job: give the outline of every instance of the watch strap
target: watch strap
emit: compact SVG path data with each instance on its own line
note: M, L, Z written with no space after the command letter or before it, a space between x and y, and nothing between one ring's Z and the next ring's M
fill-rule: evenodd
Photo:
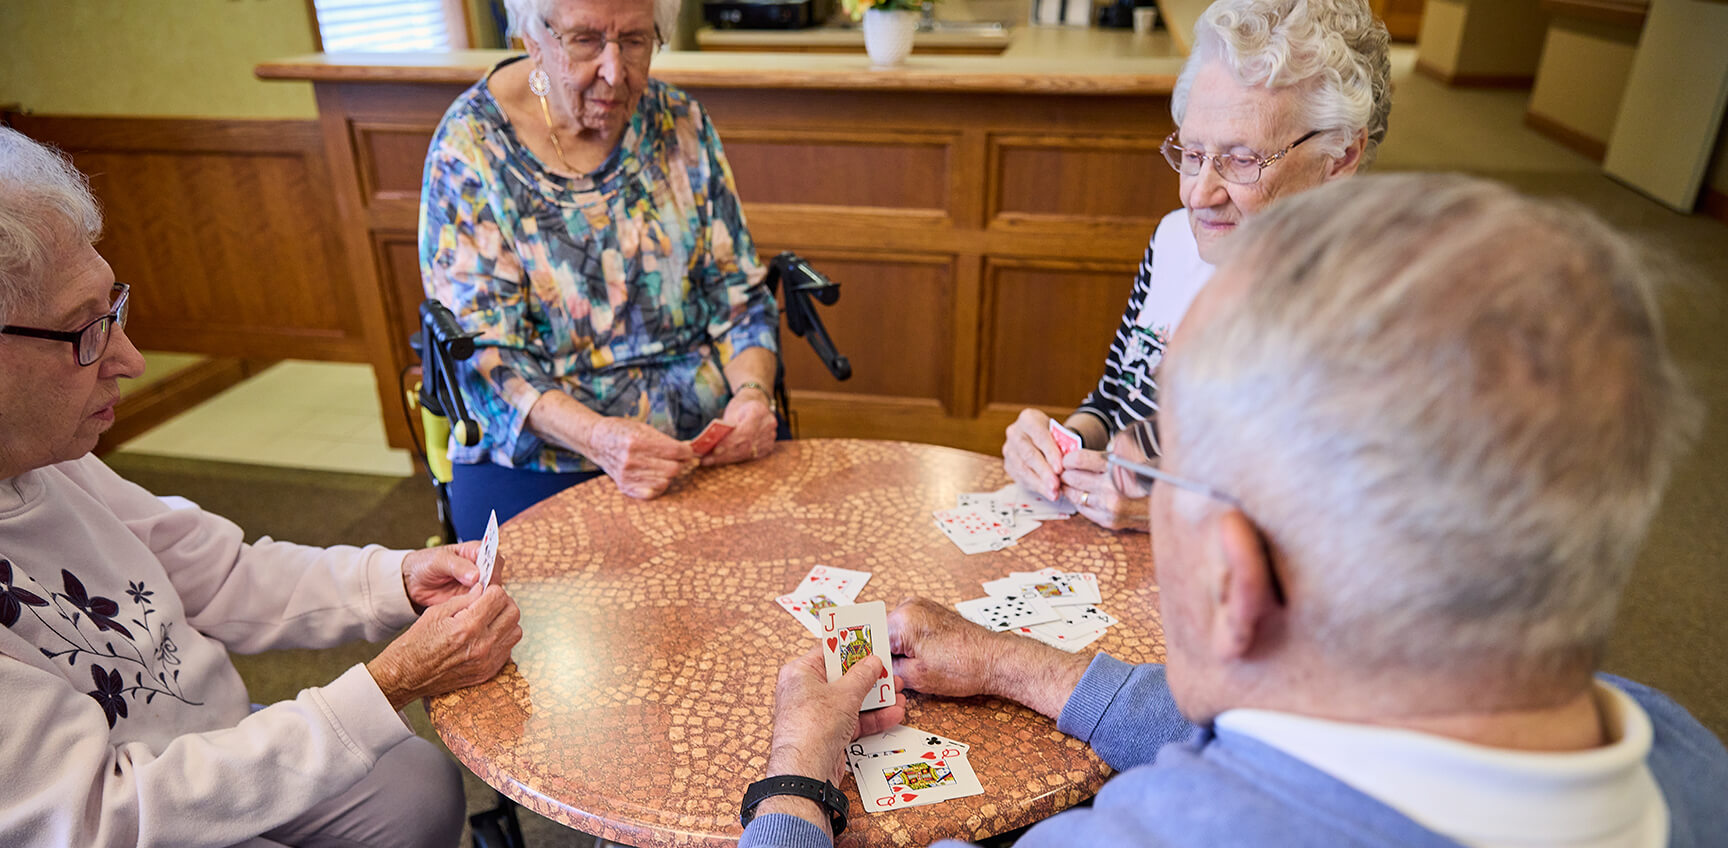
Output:
M778 403L773 393L759 382L754 380L750 380L742 383L735 387L733 391L734 395L745 389L754 389L762 392L767 399L772 412L778 413Z
M740 817L741 825L747 827L754 818L757 805L768 798L781 795L789 795L806 798L815 802L828 812L833 836L837 838L846 830L848 801L844 793L830 782L797 775L781 775L771 777L755 782L748 787L741 806Z

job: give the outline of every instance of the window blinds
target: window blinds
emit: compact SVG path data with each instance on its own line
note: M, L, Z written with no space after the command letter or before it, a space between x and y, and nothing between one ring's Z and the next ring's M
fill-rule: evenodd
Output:
M444 50L451 46L443 0L314 0L323 48L325 52Z

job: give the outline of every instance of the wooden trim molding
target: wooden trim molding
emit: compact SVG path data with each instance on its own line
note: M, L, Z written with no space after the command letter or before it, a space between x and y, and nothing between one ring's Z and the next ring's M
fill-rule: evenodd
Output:
M1477 88L1525 89L1533 86L1535 77L1531 74L1494 75L1490 74L1462 74L1450 73L1426 61L1418 60L1414 68L1420 74L1452 87Z
M1540 134L1580 154L1599 162L1605 160L1606 150L1606 141L1597 139L1546 116L1532 110L1525 113L1524 124Z
M1641 29L1647 16L1649 4L1648 0L1542 0L1541 9L1558 15L1579 18L1636 29Z
M1728 225L1728 194L1713 187L1706 186L1700 197L1699 211Z

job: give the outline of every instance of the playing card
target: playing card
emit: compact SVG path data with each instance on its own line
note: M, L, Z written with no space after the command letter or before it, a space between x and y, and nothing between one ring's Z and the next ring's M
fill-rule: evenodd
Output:
M1083 442L1078 433L1053 419L1049 423L1050 434L1055 441L1062 455L1066 456L1083 446Z
M479 572L478 584L483 590L488 587L493 573L499 535L499 530L495 509L490 514L488 525L482 540L480 549L476 561Z
M734 431L735 427L720 420L716 419L709 422L705 427L690 443L692 451L699 456L704 456L711 452L727 435Z
M955 608L967 619L997 632L1004 631L1016 627L1061 620L1061 616L1046 601L1036 598L1015 597L1011 598L987 597L960 602Z
M1009 576L982 584L987 594L999 597L1039 597L1055 607L1097 604L1101 599L1095 575L1088 573L1067 573L1051 568L1034 572L1013 572Z
M857 761L886 756L896 756L909 752L921 754L925 751L935 751L942 757L964 756L969 750L969 745L915 728L907 726L899 726L887 731L862 737L848 745L846 753L849 764Z
M1075 653L1101 638L1107 632L1102 629L1071 635L1053 635L1048 628L1061 626L1061 621L1015 628L1011 631L1070 653Z
M854 773L864 807L873 812L917 806L981 794L983 789L965 756L943 757L937 750L912 751L896 756L863 759L855 763Z
M856 600L858 594L871 577L871 573L823 565L813 567L792 594L801 594L817 588L827 588L844 598L844 603L849 604Z
M843 597L839 592L821 584L811 584L807 587L801 586L799 591L776 597L776 602L809 630L812 635L822 636L818 619L822 610L851 603L852 598Z
M893 705L895 698L885 606L882 601L828 608L820 612L821 633L826 674L829 683L836 681L855 664L873 653L881 659L883 667L878 683L865 698L860 710L869 710Z
M997 511L975 505L933 512L937 527L965 553L971 554L1003 549L1040 526L1038 521L1025 519L1009 524Z
M1017 513L1041 520L1065 518L1074 514L1079 510L1064 497L1055 501L1046 499L1015 483L1011 483L993 493L989 493L988 497L998 503L1015 509Z

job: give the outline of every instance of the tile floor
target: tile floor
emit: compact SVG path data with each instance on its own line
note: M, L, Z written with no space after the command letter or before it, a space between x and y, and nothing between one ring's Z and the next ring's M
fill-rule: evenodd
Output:
M364 364L287 361L277 364L154 429L119 446L118 452L148 454L378 475L410 476L414 473L409 453L387 445L371 368ZM147 352L147 376L161 364L165 370L181 358Z

